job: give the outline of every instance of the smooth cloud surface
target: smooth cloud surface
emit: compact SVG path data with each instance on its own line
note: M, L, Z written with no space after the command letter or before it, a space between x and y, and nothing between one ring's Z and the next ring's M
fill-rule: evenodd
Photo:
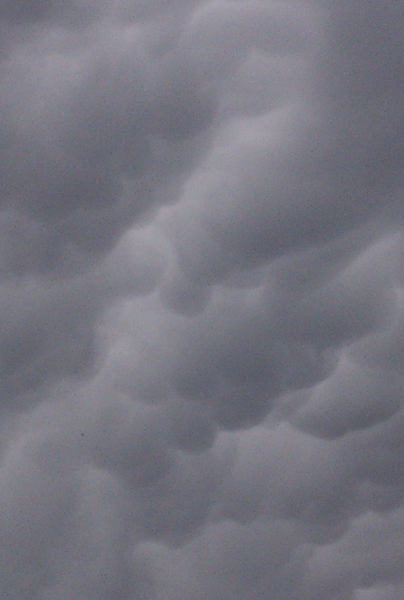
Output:
M404 13L399 2L368 0L211 0L21 0L0 2L0 401L0 597L16 600L165 600L398 600L404 592L404 154L403 47Z

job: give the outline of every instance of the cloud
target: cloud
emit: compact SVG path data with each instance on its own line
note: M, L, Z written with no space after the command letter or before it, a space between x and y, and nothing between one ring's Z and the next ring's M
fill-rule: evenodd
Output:
M392 600L403 596L403 385L403 71L401 35L404 14L397 2L313 0L300 1L114 0L24 1L0 2L0 408L0 596L20 600L157 600L184 599Z

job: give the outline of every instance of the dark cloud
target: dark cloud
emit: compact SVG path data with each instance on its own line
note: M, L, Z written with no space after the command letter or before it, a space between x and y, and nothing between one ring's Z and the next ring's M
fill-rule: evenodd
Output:
M106 6L106 2L102 1L97 3L92 0L69 0L65 3L60 0L17 0L13 2L10 0L2 0L0 7L0 19L4 20L8 25L36 24L40 22L48 24L49 23L60 26L76 26L86 24L90 22L100 15L102 8Z
M397 600L403 593L404 486L403 403L403 256L403 10L397 1L267 0L110 0L28 1L0 2L0 441L0 596L17 600L201 600L207 597L220 600Z

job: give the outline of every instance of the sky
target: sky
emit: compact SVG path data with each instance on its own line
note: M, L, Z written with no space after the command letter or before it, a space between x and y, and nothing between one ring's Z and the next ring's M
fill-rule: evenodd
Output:
M0 599L17 600L400 600L404 593L404 8L397 0L0 0Z

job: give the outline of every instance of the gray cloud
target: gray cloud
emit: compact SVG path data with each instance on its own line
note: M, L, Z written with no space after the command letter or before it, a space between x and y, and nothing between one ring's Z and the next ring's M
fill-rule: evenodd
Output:
M0 596L17 600L164 600L184 599L395 600L402 597L404 503L403 388L403 67L401 36L404 14L397 2L309 0L268 1L142 0L0 2L0 388Z

